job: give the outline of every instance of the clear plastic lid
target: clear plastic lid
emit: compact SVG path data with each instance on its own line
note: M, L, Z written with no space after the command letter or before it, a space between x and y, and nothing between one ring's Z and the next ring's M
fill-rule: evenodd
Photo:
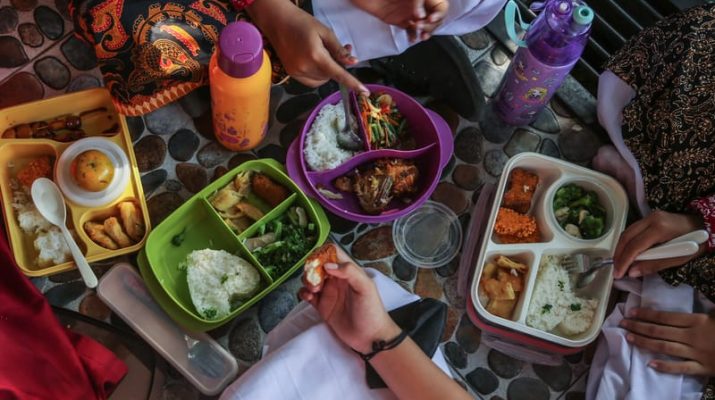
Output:
M124 192L129 184L131 172L131 165L125 152L121 147L107 138L95 137L89 137L78 141L67 147L58 160L58 167L55 173L56 177L56 182L67 199L80 206L89 207L100 207L110 203L120 197ZM96 192L89 191L82 188L76 183L72 175L71 168L72 161L82 153L89 150L98 150L108 157L114 168L114 176L112 181L106 189Z
M202 393L211 396L219 393L236 378L239 365L231 354L206 333L188 333L179 326L158 306L149 293L140 275L129 264L121 263L116 265L102 277L97 289L98 296L138 334Z
M437 268L446 264L457 255L462 241L462 226L456 214L443 204L428 200L423 206L396 221L393 226L393 237L397 251L405 260L416 266L426 268Z

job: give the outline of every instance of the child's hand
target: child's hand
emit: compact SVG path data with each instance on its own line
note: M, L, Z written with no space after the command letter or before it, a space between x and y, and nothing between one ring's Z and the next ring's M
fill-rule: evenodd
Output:
M359 81L342 67L356 64L358 60L351 55L351 45L342 46L332 31L312 16L287 0L258 0L249 7L248 11L254 21L264 33L275 50L289 75L304 84L312 87L316 87L332 79L357 92L369 92Z
M422 20L410 21L408 25L407 31L410 42L414 42L418 39L424 41L429 39L433 33L443 22L445 17L446 17L449 6L448 0L425 0L424 7L428 16Z
M651 360L648 365L661 372L676 374L715 376L715 341L711 338L715 330L715 319L705 314L697 314L664 312L647 309L633 309L628 315L629 319L625 319L621 322L621 326L630 332L627 336L627 340L636 346L659 354L682 358L682 361Z
M661 270L681 265L701 255L705 248L702 244L700 251L695 255L683 257L646 261L634 261L637 256L644 251L654 246L699 229L703 228L703 220L696 215L678 214L657 210L646 217L632 224L622 233L615 251L614 258L615 266L614 277L618 279L623 277L628 271L628 276L636 278L645 275L651 274Z
M393 321L385 310L374 283L363 269L354 264L350 258L338 247L337 253L339 264L325 264L326 276L322 284L316 287L309 284L304 280L304 287L300 289L299 294L300 298L310 303L318 312L339 339L349 347L364 354L372 352L372 342L379 340L390 340L399 335L401 330Z

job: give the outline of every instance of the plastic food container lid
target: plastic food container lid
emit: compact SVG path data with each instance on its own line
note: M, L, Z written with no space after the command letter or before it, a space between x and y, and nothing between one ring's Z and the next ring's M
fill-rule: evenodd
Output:
M97 295L137 333L203 394L211 396L219 393L234 380L238 372L238 364L231 354L206 333L188 333L175 323L159 306L150 295L141 277L129 264L121 263L112 267L102 278L97 288Z
M393 226L393 237L397 251L406 261L416 266L426 268L437 268L444 265L453 259L458 253L462 240L462 226L456 214L445 205L432 201L427 201L423 206L396 221Z
M108 139L97 137L90 137L78 141L69 146L61 155L58 161L58 167L56 171L56 182L67 199L80 206L87 207L101 207L119 198L124 192L129 183L131 166L125 152L120 146ZM80 154L89 150L98 150L105 154L113 164L115 169L112 181L106 189L96 192L88 191L82 188L77 184L72 176L70 167L73 160Z

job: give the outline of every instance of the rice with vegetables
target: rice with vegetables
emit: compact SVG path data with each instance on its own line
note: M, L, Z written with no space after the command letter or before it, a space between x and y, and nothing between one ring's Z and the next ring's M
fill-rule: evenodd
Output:
M597 300L581 298L575 295L572 289L568 273L561 264L564 259L560 256L545 256L542 260L538 271L535 288L532 296L526 321L527 325L544 331L558 333L568 336L578 335L588 330L592 324L598 304Z
M304 145L304 157L309 167L314 171L322 171L336 168L354 155L352 151L345 150L339 146L337 139L338 132L341 130L345 122L345 112L341 101L335 105L326 105L319 112L308 132Z

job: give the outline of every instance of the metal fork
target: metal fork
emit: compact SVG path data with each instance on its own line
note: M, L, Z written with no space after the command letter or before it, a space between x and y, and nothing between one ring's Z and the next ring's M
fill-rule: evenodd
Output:
M699 230L681 236L665 243L647 250L636 257L637 261L651 260L680 257L694 254L699 250L699 245L705 242L708 238L708 233L703 230ZM569 273L576 289L580 289L591 283L597 272L606 267L613 265L613 258L596 257L583 253L577 253L564 258L562 265Z

